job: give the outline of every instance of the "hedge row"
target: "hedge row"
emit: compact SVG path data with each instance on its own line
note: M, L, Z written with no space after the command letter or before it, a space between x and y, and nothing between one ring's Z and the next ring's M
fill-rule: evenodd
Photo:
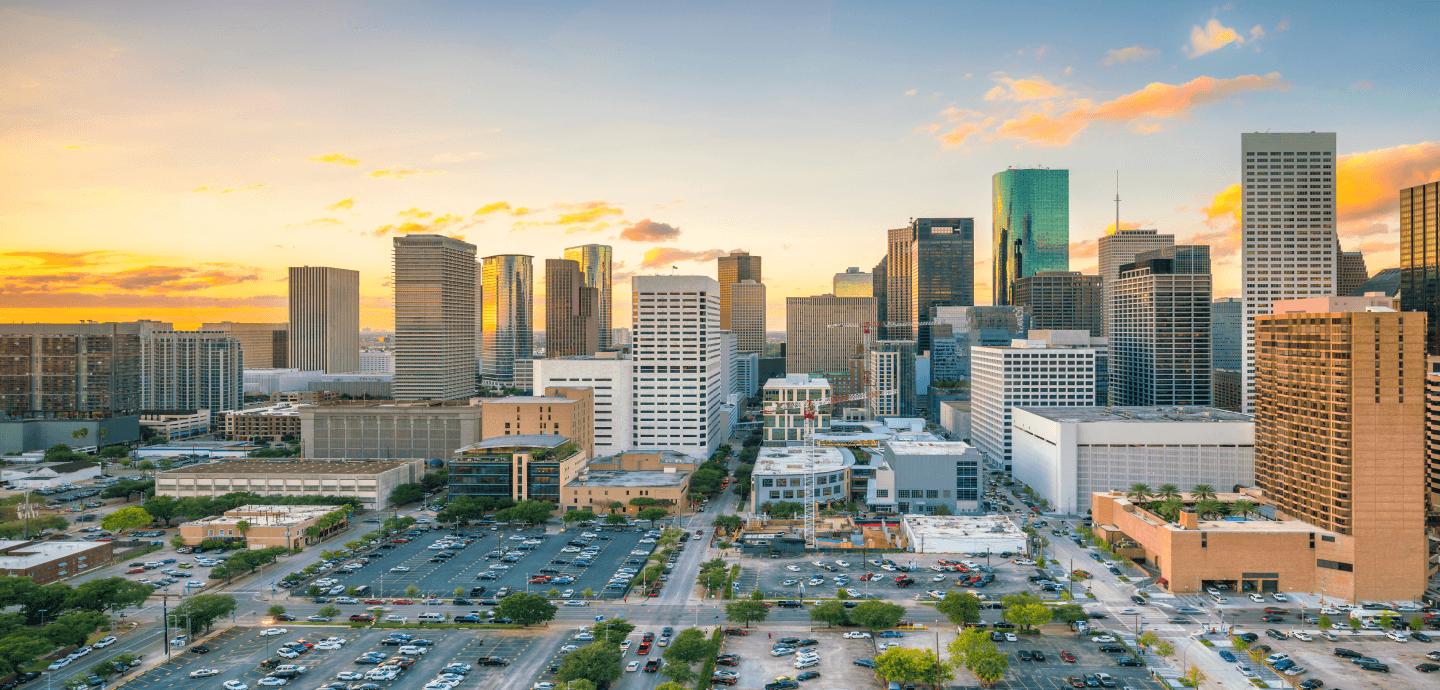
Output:
M696 690L706 690L710 687L715 668L715 659L716 655L710 655L702 667L701 673L696 686ZM717 653L718 655L719 643L723 637L722 628L717 626L713 632L711 641L717 643Z

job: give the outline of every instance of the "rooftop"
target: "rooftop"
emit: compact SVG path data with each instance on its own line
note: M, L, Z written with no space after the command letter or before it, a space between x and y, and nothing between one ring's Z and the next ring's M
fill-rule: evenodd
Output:
M1157 407L1153 406L1115 407L1103 406L1081 407L1034 407L1016 406L1031 414L1062 423L1117 422L1153 423L1158 422L1254 422L1253 416L1210 407Z
M310 405L289 403L287 402L261 407L251 408L243 410L232 410L227 414L236 415L279 416L298 416L301 409L309 407Z
M837 447L816 447L810 456L803 447L778 448L762 448L754 464L753 475L773 474L796 474L808 472L809 466L813 461L815 472L826 472L838 470L855 463L854 455L846 449Z
M892 440L886 444L892 452L898 455L961 455L972 450L972 445L959 441L928 441L906 440Z
M246 505L227 511L224 515L209 517L185 523L189 525L235 525L242 521L251 525L278 526L292 526L318 519L342 507L337 505Z
M556 396L509 396L502 398L489 399L483 400L484 404L532 404L536 403L557 404L572 404L580 402L579 400Z
M474 451L503 448L556 448L571 440L567 437L558 435L525 434L521 435L499 436L490 438L460 449L455 452L458 454Z
M13 569L17 570L35 567L54 560L80 554L103 545L94 543L61 541L57 542L28 542L20 540L2 540L0 544L0 569Z
M680 487L687 481L691 473L687 471L601 471L590 470L586 478L573 480L565 486L570 487Z
M315 474L356 475L377 474L401 467L416 460L307 460L285 459L248 459L244 460L223 460L192 465L162 472L165 476L182 475L218 475Z
M621 462L622 456L637 455L659 455L661 464L699 464L704 462L705 458L697 458L678 451L663 449L657 450L634 450L624 451L612 455L596 457L589 462L593 464L615 464Z
M902 519L913 533L942 538L963 538L1024 539L1024 532L1007 517L996 515L972 516L934 516L905 514Z
M813 378L807 374L788 374L782 378L771 378L766 381L764 388L830 388L828 379L816 377Z

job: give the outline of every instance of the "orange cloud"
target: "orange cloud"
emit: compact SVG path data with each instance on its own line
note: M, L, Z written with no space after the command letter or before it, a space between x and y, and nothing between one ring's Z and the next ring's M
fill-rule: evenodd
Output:
M325 206L325 209L331 211L344 209L345 210L353 208L354 202L353 196Z
M447 214L436 216L432 213L413 207L396 214L405 221L403 222L381 226L364 234L382 238L387 235L430 234L443 234L466 220L462 216Z
M1241 187L1239 183L1230 185L1214 196L1209 204L1201 210L1206 216L1205 223L1213 227L1216 223L1226 219L1238 229L1241 217L1242 203L1242 192Z
M1079 242L1071 242L1069 254L1071 259L1094 258L1098 256L1098 240L1094 239L1090 239Z
M1044 77L1035 76L1028 79L1015 80L1007 77L999 76L994 79L998 84L985 94L985 100L1003 100L1026 101L1054 99L1074 95L1062 87L1051 85Z
M17 251L0 252L0 256L34 260L42 267L77 267L89 265L91 258L112 254L105 251L89 251L68 253L64 252L38 251Z
M557 225L575 225L596 222L608 216L624 214L622 209L610 206L607 202L599 201L591 201L575 204L558 204L557 207L569 211L560 215L559 219L553 223Z
M648 219L643 219L622 230L618 236L622 239L632 241L653 242L677 239L681 233L680 228L665 223L653 222Z
M1160 54L1159 50L1147 49L1137 45L1119 49L1112 49L1107 51L1107 57L1101 62L1105 65L1111 65L1143 61Z
M1139 229L1142 227L1142 223L1129 221L1120 221L1120 229L1129 230ZM1110 235L1116 233L1116 228L1114 222L1106 225L1105 232L1106 235Z
M114 290L129 292L192 292L205 289L232 285L260 280L259 268L230 264L203 264L196 266L179 266L145 265L110 271L88 269L84 271L28 274L7 272L0 280L0 295L8 296L21 295L32 291L67 294Z
M402 179L409 176L435 174L444 174L444 170L425 170L403 169L394 170L385 169L381 170L376 170L366 174L374 179L389 178Z
M1440 145L1431 141L1417 144L1400 146L1341 156L1337 161L1336 192L1337 217L1342 222L1360 222L1374 220L1398 212L1398 190L1415 186L1440 178Z
M500 201L485 205L475 211L472 215L481 216L501 211L507 211L511 209L511 206L508 202Z
M645 252L643 260L638 269L662 269L679 262L700 262L711 261L728 254L725 250L717 249L695 251L666 247L656 247Z
M240 191L245 191L266 186L262 183L258 183L247 187L239 188L233 188L222 190L220 194L227 194Z
M1190 38L1190 45L1183 48L1191 59L1212 52L1232 43L1239 45L1245 43L1245 39L1234 29L1223 26L1218 20L1213 18L1208 21L1203 29L1198 25L1193 27Z
M346 155L342 153L333 153L305 159L311 162L318 162L336 164L347 166L356 166L361 162L360 160Z
M983 131L980 126L972 123L961 123L952 129L939 137L943 149L948 150L960 147L966 139ZM936 123L933 127L937 130L941 127Z

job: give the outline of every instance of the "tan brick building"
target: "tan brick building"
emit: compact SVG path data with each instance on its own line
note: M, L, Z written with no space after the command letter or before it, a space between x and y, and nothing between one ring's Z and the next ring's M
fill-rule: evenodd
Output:
M348 496L358 498L366 510L387 508L390 495L401 484L418 483L427 471L426 463L422 459L353 461L286 459L237 459L197 464L162 472L157 476L156 495L182 498L195 496L214 497L234 492L246 491L262 495Z
M247 441L253 438L278 442L288 437L301 438L301 423L300 410L307 406L285 402L265 407L225 413L223 427L226 441Z
M327 514L340 510L342 506L309 505L303 506L271 505L247 505L228 511L224 515L183 523L180 527L180 535L187 545L197 545L206 540L232 541L245 540L249 549L280 547L295 549L320 541L328 534L346 529L349 521L342 521L312 536L306 534L309 527L318 526L319 520Z
M631 499L645 497L656 499L656 507L664 507L672 514L687 515L692 513L689 500L691 472L668 468L661 471L590 470L580 477L566 484L562 490L562 511L589 509L600 515L613 512L610 507L615 501L624 505L623 512L633 515L643 508L629 504Z
M49 584L110 563L113 559L112 543L106 542L55 542L7 540L0 542L0 575L29 577L38 585Z
M583 449L586 459L594 456L594 389L587 387L547 387L544 396L518 396L483 400L482 405L482 440L491 440L497 437L524 435L562 435L576 442Z

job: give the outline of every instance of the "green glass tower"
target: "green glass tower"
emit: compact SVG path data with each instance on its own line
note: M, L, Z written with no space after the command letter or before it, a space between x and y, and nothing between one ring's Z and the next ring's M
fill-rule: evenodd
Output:
M995 174L992 179L993 259L994 268L993 305L1014 305L1016 280L1042 271L1069 271L1069 235L1068 170L1012 168Z

